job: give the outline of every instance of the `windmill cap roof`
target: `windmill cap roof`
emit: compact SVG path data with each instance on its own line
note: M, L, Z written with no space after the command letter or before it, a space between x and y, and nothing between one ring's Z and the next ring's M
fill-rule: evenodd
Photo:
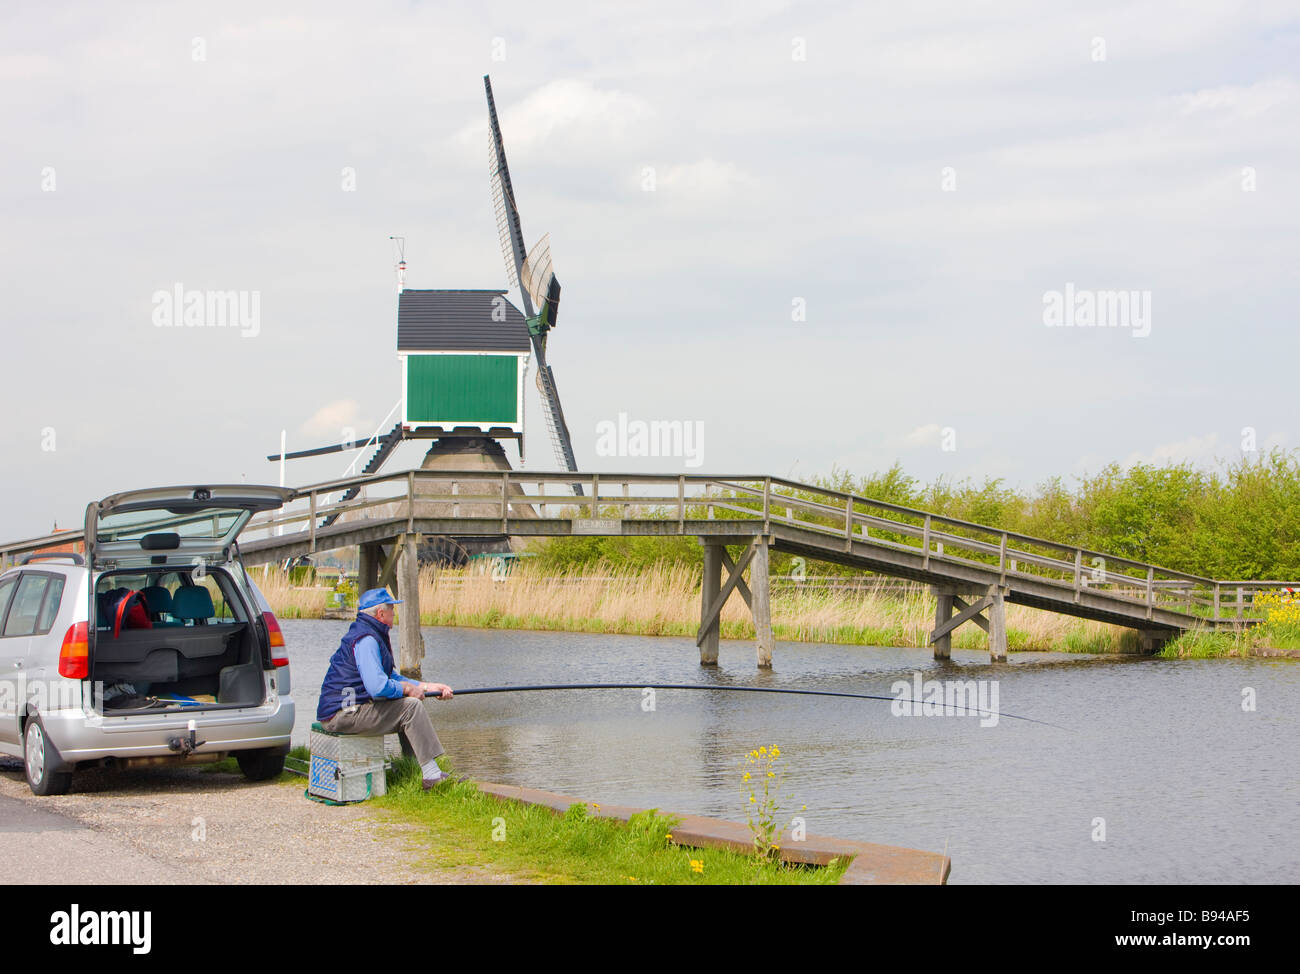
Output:
M525 353L531 349L526 320L521 312L506 297L506 291L490 289L422 290L407 289L400 292L398 315L398 351L491 351Z

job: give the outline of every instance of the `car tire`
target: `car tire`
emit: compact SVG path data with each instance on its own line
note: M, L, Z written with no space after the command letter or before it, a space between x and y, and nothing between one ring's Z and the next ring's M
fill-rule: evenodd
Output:
M38 796L62 795L69 791L72 777L71 772L53 770L59 762L57 750L49 740L39 716L33 716L26 724L23 737L24 747L24 770L30 790Z
M284 769L285 755L272 749L238 750L234 755L241 771L249 781L261 781L278 777Z

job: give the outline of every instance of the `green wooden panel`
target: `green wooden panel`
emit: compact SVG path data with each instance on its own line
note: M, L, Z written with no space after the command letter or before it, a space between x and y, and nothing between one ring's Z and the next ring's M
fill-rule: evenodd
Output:
M407 359L407 421L445 425L456 423L518 423L518 357L513 355L410 355Z

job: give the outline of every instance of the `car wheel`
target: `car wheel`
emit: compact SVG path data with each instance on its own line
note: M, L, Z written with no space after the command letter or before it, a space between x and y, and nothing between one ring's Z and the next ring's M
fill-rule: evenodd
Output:
M284 767L285 755L271 750L260 749L236 751L234 755L241 771L248 780L255 781L267 780L279 776Z
M58 754L53 744L49 741L39 717L32 717L26 725L24 736L24 765L27 781L32 792L41 796L66 794L70 788L72 773L52 770L58 764Z

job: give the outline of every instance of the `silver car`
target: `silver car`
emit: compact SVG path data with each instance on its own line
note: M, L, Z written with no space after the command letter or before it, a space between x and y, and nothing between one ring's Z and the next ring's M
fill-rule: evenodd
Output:
M278 623L240 561L236 537L255 513L281 508L294 491L264 486L164 487L118 494L87 507L84 556L53 552L33 555L0 575L0 752L23 758L28 784L37 795L66 793L76 770L94 766L126 767L209 762L233 754L246 777L260 781L281 772L294 720L287 656Z

